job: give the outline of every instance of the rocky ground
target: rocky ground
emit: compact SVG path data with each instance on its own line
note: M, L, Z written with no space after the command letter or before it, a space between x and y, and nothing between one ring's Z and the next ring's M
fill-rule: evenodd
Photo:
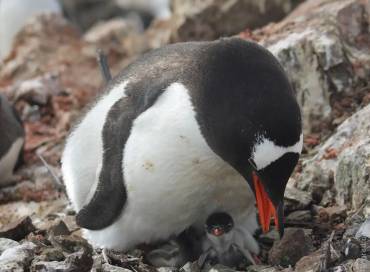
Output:
M81 236L81 231L74 221L74 216L63 190L40 160L40 155L47 161L53 173L60 177L60 157L65 137L84 106L100 93L104 83L95 59L98 47L106 53L114 75L141 53L171 42L191 40L204 40L233 35L259 42L268 48L280 61L290 78L302 108L305 137L303 154L295 173L289 181L285 196L286 210L286 235L279 241L275 230L258 238L262 247L261 264L237 269L241 270L270 272L281 271L313 272L324 271L370 271L370 222L366 220L370 213L370 0L311 0L303 1L285 0L263 1L242 0L230 1L179 1L173 0L173 17L165 21L155 21L143 32L126 20L116 19L95 25L82 34L62 17L46 15L36 18L25 27L17 37L13 51L0 67L0 91L6 94L20 113L26 130L25 163L16 174L18 183L0 190L0 271L156 271L145 260L141 251L135 250L127 254L116 252L103 252L99 249L93 249ZM196 264L188 263L180 270L187 271L200 271ZM233 269L219 266L204 268L210 271L233 271ZM160 268L159 271L177 271L172 268Z

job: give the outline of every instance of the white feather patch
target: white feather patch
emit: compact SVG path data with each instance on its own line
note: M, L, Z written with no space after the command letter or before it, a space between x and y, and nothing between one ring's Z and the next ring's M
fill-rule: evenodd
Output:
M272 163L277 160L285 154L289 152L297 153L301 153L303 145L303 135L301 134L299 140L294 145L286 147L277 145L272 141L264 137L260 137L260 138L255 145L252 154L252 158L255 163L258 171L266 167Z

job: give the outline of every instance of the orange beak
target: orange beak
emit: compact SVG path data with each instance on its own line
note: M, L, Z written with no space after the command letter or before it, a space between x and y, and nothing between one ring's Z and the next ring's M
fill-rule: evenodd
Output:
M277 213L275 208L267 194L258 176L253 171L253 183L254 185L256 198L257 206L259 213L259 218L262 229L264 233L268 232L270 228L270 221L271 217L273 217L275 222L275 226L279 232L279 225Z

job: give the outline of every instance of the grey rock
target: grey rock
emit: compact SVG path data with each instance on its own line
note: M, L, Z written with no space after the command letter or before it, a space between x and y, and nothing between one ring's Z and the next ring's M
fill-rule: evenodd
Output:
M34 256L34 251L36 247L33 243L27 242L26 243L13 247L7 249L1 254L0 259L0 265L1 271L23 271L28 268Z
M329 192L333 182L333 175L330 169L325 168L325 162L323 167L323 161L319 161L315 158L313 159L305 160L303 163L303 167L304 171L300 175L296 183L298 189L303 190L310 193L313 200L316 203L323 201L324 194Z
M325 254L323 254L321 250L318 250L311 254L303 257L296 263L295 267L295 271L304 272L321 272L323 269L323 261L325 258Z
M102 272L132 272L131 270L124 268L116 266L110 265L111 264L104 263L102 266Z
M294 187L288 182L284 196L285 202L285 208L287 211L302 210L309 208L310 204L312 203L312 199L310 193L304 191Z
M205 1L199 0L184 1L178 0L172 0L172 7L174 16L178 18L178 25L176 33L172 37L177 41L202 40L212 40L220 37L233 35L248 28L251 29L267 24L266 23L278 20L284 17L295 5L298 1L286 0L261 1L259 0L209 0Z
M31 266L31 271L52 271L85 272L90 271L92 267L93 262L91 254L82 249L79 250L79 251L68 255L64 261L39 261L36 257Z
M115 41L120 41L131 35L138 34L143 30L138 25L131 21L126 19L120 18L115 18L110 20L103 22L98 23L88 30L88 32L84 34L84 39L89 42L94 43L101 43Z
M340 125L335 132L323 145L318 148L317 153L311 159L304 162L302 168L302 172L296 177L294 186L309 193L313 196L323 195L324 190L330 190L336 193L335 200L338 205L345 205L349 211L357 211L365 204L364 211L365 217L370 211L370 182L369 175L370 167L368 163L370 156L370 116L370 104L354 114ZM335 156L326 157L328 150L335 150ZM316 202L323 200L318 197Z
M88 249L87 250L82 248L78 251L67 256L64 262L67 266L71 267L75 267L78 269L75 271L82 271L80 272L88 271L92 268L93 262L92 256L92 252Z
M365 237L370 238L370 218L368 219L362 223L360 227L356 233L356 238Z
M61 0L64 12L69 19L83 31L87 30L97 22L119 17L127 17L132 16L133 13L139 16L140 22L144 27L148 26L153 17L149 12L141 10L136 10L131 7L124 7L115 0Z
M352 268L353 264L356 261L352 260L349 260L345 262L340 265L338 265L329 269L329 272L349 272L349 271L353 272Z
M36 262L32 264L31 269L32 272L42 272L51 271L64 272L71 271L69 267L63 262L53 261L49 262L43 261L39 261L41 262Z
M201 267L200 269L198 261L194 261L196 262L191 263L193 262L188 262L182 267L181 267L179 271L182 272L199 272L201 271Z
M352 271L355 272L366 272L370 271L370 261L365 259L359 258L353 263L352 267Z
M338 224L344 221L347 215L347 208L344 206L332 206L330 207L324 208L320 208L318 212L318 218L321 223L328 223L333 226Z
M345 224L347 225L345 232L343 235L343 237L344 239L351 238L356 236L356 234L364 221L364 219L362 215L358 214L355 214L350 217L347 217Z
M309 254L312 246L312 242L310 238L306 236L302 229L291 228L287 228L284 235L281 240L275 242L269 253L269 263L275 265L279 265L286 266L293 265L304 256Z
M69 235L70 233L70 232L67 226L64 222L64 221L59 219L51 225L49 229L49 234L52 235L56 236L59 235Z
M213 266L208 269L205 270L208 272L235 272L236 270L230 268L219 264Z
M161 272L176 272L179 270L175 267L160 267L156 269L158 270L156 271Z
M13 240L5 238L0 238L0 256L2 253L3 252L8 249L19 245L19 243Z
M252 265L247 268L247 272L277 272L281 270L279 269L274 267L263 265Z
M105 261L102 255L100 254L96 254L96 252L93 256L93 265L91 271L92 272L98 272L102 271L102 266Z
M362 32L361 22L367 25L369 12L368 3L354 0L350 1L332 1L319 0L315 1L307 1L301 5L284 20L278 24L267 26L255 34L268 34L261 42L277 57L288 74L297 93L297 97L303 111L303 124L305 133L320 130L315 125L319 121L331 116L332 110L332 104L330 100L334 94L343 94L351 92L355 89L361 87L363 81L368 82L370 78L368 71L370 64L370 57L368 53L370 49L368 40L370 36L368 32ZM355 36L364 40L360 47L353 41Z
M38 260L46 261L50 262L51 261L58 261L56 262L62 261L66 258L65 257L63 253L64 252L57 248L45 248L39 256L37 256Z
M312 220L312 216L311 211L307 210L301 210L299 211L295 211L291 213L286 217L286 221L289 222L308 222Z
M361 141L355 145L343 151L339 159L335 179L335 187L337 191L336 201L341 205L347 205L350 209L355 210L360 209L364 202L365 204L370 193L370 166L369 162L370 156L370 138ZM370 129L368 132L368 138L370 135Z
M92 248L90 244L83 238L79 236L73 234L71 235L67 235L51 236L49 239L53 246L57 248L59 248L66 252L70 253L74 253L80 249L84 249L87 253L91 254L92 252Z

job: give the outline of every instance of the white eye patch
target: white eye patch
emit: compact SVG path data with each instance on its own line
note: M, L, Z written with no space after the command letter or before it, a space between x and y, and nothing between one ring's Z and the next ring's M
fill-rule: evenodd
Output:
M303 135L301 134L299 140L294 145L286 147L277 145L270 140L264 137L259 138L258 142L254 146L251 158L252 158L256 166L257 170L261 170L280 158L280 157L289 152L297 153L300 154L302 150L303 144Z

